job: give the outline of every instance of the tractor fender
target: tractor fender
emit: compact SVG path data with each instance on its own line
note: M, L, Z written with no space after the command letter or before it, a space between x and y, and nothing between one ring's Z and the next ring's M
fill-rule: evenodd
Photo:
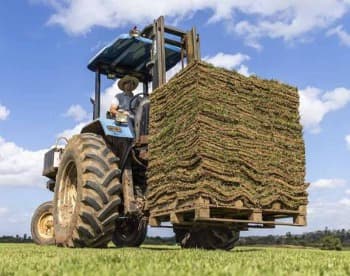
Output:
M104 136L109 136L119 138L125 138L134 139L135 136L131 120L126 124L121 124L117 123L114 119L99 118L86 125L86 126L82 128L81 133L93 133Z

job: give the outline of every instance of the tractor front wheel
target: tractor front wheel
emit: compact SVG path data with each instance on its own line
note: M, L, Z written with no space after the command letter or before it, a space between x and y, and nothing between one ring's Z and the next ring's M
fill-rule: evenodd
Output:
M40 205L36 210L32 218L31 225L31 232L32 238L35 243L39 245L50 245L55 244L54 233L54 229L53 208L53 204L51 200Z
M98 135L90 133L85 133L78 135L72 137L66 147L62 156L56 179L54 202L54 224L56 244L60 246L69 247L105 247L111 239L115 228L115 222L119 214L119 207L121 203L120 192L121 192L120 175L120 171L118 167L118 159L115 155L109 148L102 137Z

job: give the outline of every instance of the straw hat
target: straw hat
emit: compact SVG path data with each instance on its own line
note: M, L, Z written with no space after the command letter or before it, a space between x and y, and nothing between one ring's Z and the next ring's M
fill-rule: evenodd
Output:
M138 79L132 76L128 75L125 76L121 79L119 80L118 85L119 89L124 91L124 86L127 82L131 82L133 86L132 85L132 90L136 89L136 87L137 87L139 83Z

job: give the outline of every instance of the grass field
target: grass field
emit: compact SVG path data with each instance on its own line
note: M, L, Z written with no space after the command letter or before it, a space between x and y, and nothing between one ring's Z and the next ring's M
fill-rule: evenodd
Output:
M350 251L335 252L312 249L268 248L255 248L239 247L229 252L219 251L183 250L178 247L164 246L145 246L139 249L128 248L124 249L109 248L105 249L69 249L52 247L41 247L30 244L0 244L0 275L96 275L100 276L109 275L208 275L330 275L350 275Z

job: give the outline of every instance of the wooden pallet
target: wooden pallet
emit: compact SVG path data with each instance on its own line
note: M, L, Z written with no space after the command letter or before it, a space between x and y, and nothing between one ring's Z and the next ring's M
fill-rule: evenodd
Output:
M192 226L193 224L216 225L227 225L242 230L246 230L249 228L273 228L277 225L296 226L306 226L306 206L299 206L298 210L292 210L282 209L279 202L272 204L272 209L267 209L247 208L243 206L243 202L239 200L231 207L224 207L210 204L210 200L200 197L192 203L174 207L168 205L155 209L150 210L150 214L149 223L151 226L160 227L162 222L170 222L175 225L188 226ZM279 219L290 219L292 222L281 221Z

